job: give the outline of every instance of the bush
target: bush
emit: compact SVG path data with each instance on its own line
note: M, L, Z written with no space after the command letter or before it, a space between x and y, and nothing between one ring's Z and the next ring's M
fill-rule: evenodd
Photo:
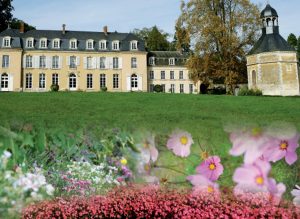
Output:
M217 95L221 95L226 94L226 89L222 87L216 87L212 89L210 89L208 90L208 94Z
M103 92L107 92L107 87L101 87L101 91Z
M52 84L50 88L52 92L58 92L59 90L59 85L55 84Z
M153 91L159 93L163 92L163 87L160 85L155 85L153 90L155 90Z
M246 87L244 88L243 88L239 91L238 96L262 96L262 91L258 89L249 89Z

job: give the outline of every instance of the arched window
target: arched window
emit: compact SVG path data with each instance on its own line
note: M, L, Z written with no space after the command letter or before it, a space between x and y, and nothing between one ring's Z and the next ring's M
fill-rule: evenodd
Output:
M131 77L131 88L133 89L137 89L138 87L138 78L136 74L133 74Z
M3 73L1 76L1 89L8 89L8 74L7 73Z
M256 72L254 69L252 72L252 87L255 88L256 88L257 83L257 79Z
M77 79L75 74L73 73L72 72L69 76L69 89L71 90L75 90L77 86Z

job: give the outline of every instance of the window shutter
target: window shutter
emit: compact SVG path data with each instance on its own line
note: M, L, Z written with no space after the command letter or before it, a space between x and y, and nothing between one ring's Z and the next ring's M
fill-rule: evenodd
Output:
M123 68L122 63L123 65L122 58L119 58L119 69L122 69Z
M131 76L128 76L127 79L127 91L131 91Z
M2 67L2 63L3 59L4 56L1 56L0 61L0 67ZM9 62L9 64L10 64L10 63ZM0 82L0 84L1 84L1 83Z
M35 68L39 68L39 56L34 56L33 59L33 67Z
M23 68L26 68L26 56L24 56L23 59Z
M62 65L63 59L62 61L62 56L59 56L59 69L62 69Z
M96 65L96 69L100 69L100 57L97 57L99 58L95 58L97 59L96 62L97 62Z
M46 58L47 60L47 65L46 63L47 67L47 68L51 69L52 67L52 57L50 56Z
M138 90L142 91L143 90L142 77L143 76L139 76L138 81Z
M76 65L79 66L80 64L80 57L77 56L76 59Z
M70 66L70 56L67 56L66 62L67 66Z
M8 87L9 91L13 91L13 76L14 75L10 74L8 76Z
M94 57L92 59L92 67L93 69L97 69L97 59L98 58Z
M83 58L84 62L84 69L87 69L87 57L85 57Z
M105 69L110 69L110 57L106 57L105 62Z

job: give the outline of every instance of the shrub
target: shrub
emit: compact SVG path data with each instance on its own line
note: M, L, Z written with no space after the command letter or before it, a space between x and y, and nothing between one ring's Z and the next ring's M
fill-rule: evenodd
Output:
M160 85L155 85L153 90L158 93L164 92L163 91L163 87Z
M101 87L101 91L103 92L107 92L107 87Z
M226 89L222 87L216 87L212 89L210 89L208 90L208 94L219 95L227 94L226 93Z
M239 91L238 96L262 96L262 91L258 89L249 89L246 87L243 88Z
M59 90L59 85L55 84L52 84L50 88L52 92L58 92Z

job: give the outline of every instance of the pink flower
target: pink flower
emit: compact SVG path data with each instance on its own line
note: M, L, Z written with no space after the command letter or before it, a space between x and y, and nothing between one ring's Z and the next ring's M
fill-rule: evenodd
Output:
M198 173L204 176L213 181L216 181L223 172L224 169L221 163L220 163L221 161L219 157L217 156L213 156L208 158L199 165L196 169Z
M286 186L282 183L276 184L276 183L275 179L271 178L269 180L269 185L270 201L271 201L276 205L278 205L280 202L281 198L283 194L286 190Z
M159 154L157 149L155 145L155 138L152 134L150 137L148 137L142 146L141 152L142 154L143 160L145 163L149 163L150 161L154 162L157 161L158 157Z
M300 186L296 185L296 189L292 190L291 194L294 196L293 202L295 206L299 206L300 208Z
M198 175L192 175L187 177L187 181L188 179L194 187L193 189L194 191L195 192L214 193L219 193L219 188L218 184L215 183L209 180L209 179L202 175L196 174Z
M230 149L230 154L234 156L239 156L243 154L245 154L244 159L244 163L246 164L250 164L254 162L260 157L261 157L270 143L270 139L268 135L264 135L266 134L259 128L254 128L250 131L242 131L234 132L230 134L230 141L232 142L233 146L231 150Z
M190 152L190 148L193 143L194 143L192 137L190 133L178 130L177 130L173 132L168 141L167 144L168 149L172 150L174 154L181 157L185 157L189 156Z
M238 183L237 188L245 191L254 193L259 192L264 192L268 191L269 188L268 175L271 169L271 167L270 163L262 160L257 160L255 163L251 164L245 164L243 167L237 168L233 176L233 181L237 183Z
M272 141L272 144L265 150L264 155L263 153L265 159L269 161L276 162L280 160L285 157L286 162L290 165L291 165L296 162L298 157L297 156L296 150L299 146L299 134L295 134L295 135L290 138L291 139L283 138L278 138L274 137Z

